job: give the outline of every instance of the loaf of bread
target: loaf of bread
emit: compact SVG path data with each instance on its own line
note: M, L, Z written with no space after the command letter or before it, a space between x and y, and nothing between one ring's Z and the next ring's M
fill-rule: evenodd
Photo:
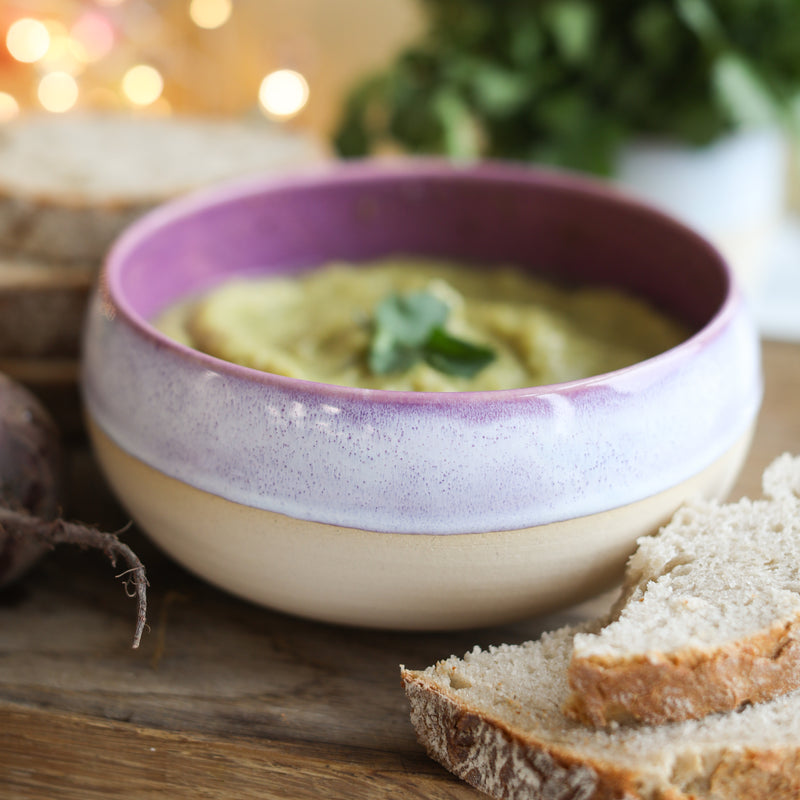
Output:
M317 162L326 157L322 147L314 138L261 121L220 120L180 116L160 117L98 112L73 112L63 115L28 113L0 127L0 251L55 261L99 261L114 238L134 218L155 205L195 189L244 174L291 169Z
M763 475L765 499L724 504L700 501L686 505L657 536L642 538L627 567L624 591L611 622L597 633L576 635L568 676L573 690L566 712L585 723L596 725L635 720L652 723L698 718L714 712L731 710L800 688L800 459L786 455L776 460Z
M545 634L539 641L474 650L461 658L453 656L421 671L400 668L417 736L430 755L460 777L494 797L671 800L702 797L706 800L794 800L800 796L800 668L796 641L800 608L800 459L785 454L772 463L763 476L765 499L724 504L702 501L686 505L657 536L643 538L631 560L620 600L607 618Z

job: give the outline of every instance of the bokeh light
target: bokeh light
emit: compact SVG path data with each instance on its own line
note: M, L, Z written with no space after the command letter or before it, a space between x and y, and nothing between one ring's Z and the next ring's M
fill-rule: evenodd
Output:
M40 60L45 56L50 46L50 34L46 25L41 21L31 18L22 18L15 21L9 28L6 35L6 45L9 52L14 59L27 63L32 63Z
M38 85L37 95L40 103L47 111L58 113L66 112L76 104L79 94L78 84L73 76L66 72L60 71L54 71L43 76Z
M309 86L304 76L296 71L287 69L281 69L268 74L261 82L258 95L261 106L268 115L276 118L285 119L295 115L307 104L309 96Z
M70 30L71 46L76 58L83 62L94 62L98 61L109 53L114 45L115 35L111 24L103 15L92 12L86 12L76 21Z
M8 121L15 117L19 114L20 108L16 99L9 93L0 91L0 123Z
M232 12L232 4L231 0L191 0L189 7L189 15L191 19L198 27L206 29L214 29L220 27L226 23L230 17Z
M45 53L42 55L42 59L51 60L59 60L69 49L69 33L65 25L59 20L47 20L41 21L47 31L49 43Z
M67 72L73 76L78 74L84 69L84 63L77 58L70 33L64 24L56 20L45 20L44 23L48 31L50 44L44 56L39 60L43 71L52 72Z
M139 64L127 70L122 80L122 92L131 103L138 106L147 106L158 100L162 93L164 85L163 78L159 71L150 65Z

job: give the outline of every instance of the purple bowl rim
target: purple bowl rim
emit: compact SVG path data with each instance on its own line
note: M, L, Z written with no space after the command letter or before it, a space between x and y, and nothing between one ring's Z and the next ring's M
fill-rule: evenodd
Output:
M398 157L332 162L285 174L258 174L226 180L164 203L148 211L128 226L111 245L103 261L98 284L103 296L135 331L159 347L168 349L191 364L244 381L309 394L398 405L455 403L508 402L557 393L569 393L602 385L633 372L638 373L696 351L722 329L743 299L742 291L727 261L713 245L697 232L667 213L599 179L569 171L518 162L491 160L463 164L438 157ZM284 376L229 362L177 342L159 331L129 304L120 285L120 277L128 254L151 235L177 220L189 217L195 213L251 196L319 185L378 182L393 178L409 181L420 178L447 179L452 177L554 187L592 197L645 213L682 234L715 259L724 280L725 288L723 299L716 311L699 330L677 345L652 357L620 369L566 382L496 390L460 391L413 391L353 387Z

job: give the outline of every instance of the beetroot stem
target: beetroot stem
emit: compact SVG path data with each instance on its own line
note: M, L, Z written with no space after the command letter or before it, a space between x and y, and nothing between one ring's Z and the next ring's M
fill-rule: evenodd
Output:
M147 580L144 566L138 557L129 546L121 541L117 533L104 532L79 523L68 522L61 519L43 520L21 510L14 510L0 506L0 529L8 535L15 538L33 537L49 545L70 544L102 551L110 561L112 566L116 567L118 559L122 559L129 568L117 576L125 579L126 590L130 596L137 598L137 618L132 647L137 648L140 643L146 623L147 599Z

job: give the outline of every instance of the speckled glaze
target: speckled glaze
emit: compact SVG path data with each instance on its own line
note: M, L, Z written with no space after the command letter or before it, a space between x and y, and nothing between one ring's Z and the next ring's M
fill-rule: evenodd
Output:
M713 247L674 221L596 184L520 166L493 164L464 167L415 161L389 164L336 165L313 175L248 180L214 189L155 210L128 229L110 253L89 313L85 336L83 387L87 412L97 426L124 451L170 477L230 501L304 520L380 532L455 534L518 529L598 513L645 498L689 479L729 450L754 424L762 394L758 335L728 269ZM363 260L394 253L434 255L486 264L513 263L565 280L610 282L643 294L699 331L684 344L634 367L568 384L498 392L424 394L351 389L284 378L236 366L173 343L154 330L147 321L168 304L238 273L294 272L332 259Z

